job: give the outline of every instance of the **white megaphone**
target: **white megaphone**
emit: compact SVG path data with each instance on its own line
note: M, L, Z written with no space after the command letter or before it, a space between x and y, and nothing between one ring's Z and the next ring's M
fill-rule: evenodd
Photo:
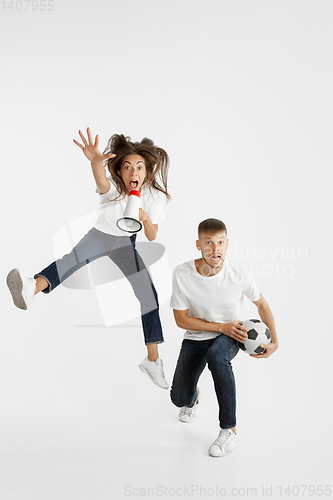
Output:
M118 228L125 232L130 233L135 233L139 232L142 228L142 224L139 220L140 192L136 190L132 190L129 194L127 203L126 208L124 212L123 217L119 218L116 223Z

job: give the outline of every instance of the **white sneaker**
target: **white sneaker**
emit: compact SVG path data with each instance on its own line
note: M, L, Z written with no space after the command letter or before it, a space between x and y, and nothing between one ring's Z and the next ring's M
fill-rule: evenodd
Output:
M13 300L15 305L19 308L25 310L29 307L34 297L36 288L36 280L33 278L28 278L23 275L21 271L17 269L13 269L8 273L6 281L8 287L12 295Z
M163 361L159 358L155 361L150 361L147 356L138 367L149 376L153 383L164 389L168 389L169 385L166 380L163 369Z
M223 457L231 453L235 449L239 446L239 440L236 434L230 429L221 429L218 437L210 447L208 451L209 455L213 457Z
M195 417L199 401L199 390L197 387L198 392L198 396L197 400L193 406L191 407L187 407L185 406L181 408L178 416L180 421L186 423L192 422Z

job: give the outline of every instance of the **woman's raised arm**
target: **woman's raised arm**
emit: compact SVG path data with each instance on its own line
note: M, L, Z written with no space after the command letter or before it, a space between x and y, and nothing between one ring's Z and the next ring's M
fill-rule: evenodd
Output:
M99 140L98 135L96 135L94 144L92 138L90 130L88 126L87 131L88 142L81 131L79 129L79 134L82 140L83 145L74 139L73 140L75 144L81 148L83 152L86 157L91 163L92 170L96 185L101 195L109 191L110 187L109 181L108 181L103 163L103 159L104 160L115 157L115 154L108 154L104 155L98 150Z

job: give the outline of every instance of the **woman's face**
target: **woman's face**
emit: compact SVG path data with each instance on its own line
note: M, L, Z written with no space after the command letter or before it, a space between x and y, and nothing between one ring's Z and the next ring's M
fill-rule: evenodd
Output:
M128 193L133 190L137 190L140 191L141 187L146 176L146 168L144 158L136 154L126 156L123 160L120 170L118 170L118 174L122 179Z

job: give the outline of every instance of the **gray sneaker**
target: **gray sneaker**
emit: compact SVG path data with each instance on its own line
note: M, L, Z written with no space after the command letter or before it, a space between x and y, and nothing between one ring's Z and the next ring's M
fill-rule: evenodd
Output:
M139 367L144 373L148 375L152 382L162 388L167 389L170 387L166 380L163 369L163 361L159 358L155 361L151 361L146 357L139 366Z
M13 300L15 305L19 308L25 310L29 307L34 297L36 288L36 280L33 278L28 278L24 276L22 272L18 269L14 269L9 272L6 281L8 287L12 295Z

